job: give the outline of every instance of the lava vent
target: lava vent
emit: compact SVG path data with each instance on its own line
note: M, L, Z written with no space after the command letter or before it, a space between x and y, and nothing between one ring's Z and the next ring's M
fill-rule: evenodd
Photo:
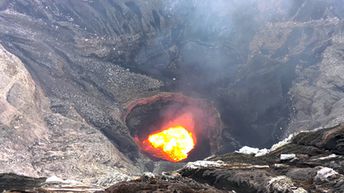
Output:
M138 99L129 103L124 119L129 129L131 134L142 153L154 160L164 160L172 162L189 161L204 158L217 152L220 143L221 123L219 114L213 105L205 100L190 97L177 93L163 93L150 97Z

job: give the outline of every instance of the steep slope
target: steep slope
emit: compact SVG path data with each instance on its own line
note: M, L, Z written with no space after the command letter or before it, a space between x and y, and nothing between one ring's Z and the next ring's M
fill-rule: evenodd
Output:
M115 147L96 129L88 125L86 121L76 112L73 106L69 106L70 118L65 117L60 114L52 112L49 108L49 101L40 88L34 81L26 69L23 63L15 56L7 51L1 45L0 50L0 70L1 84L0 89L1 93L0 106L0 126L1 130L0 141L0 147L1 151L0 158L0 173L5 173L10 172L23 175L32 176L51 176L56 175L63 178L70 178L82 181L86 183L101 184L106 184L127 179L134 175L139 173L139 169L133 166L134 164L130 161Z

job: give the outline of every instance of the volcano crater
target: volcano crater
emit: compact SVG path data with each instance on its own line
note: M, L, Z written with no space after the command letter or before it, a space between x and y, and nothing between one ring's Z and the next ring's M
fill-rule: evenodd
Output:
M219 113L211 103L203 99L195 98L178 93L161 93L150 97L137 99L129 103L125 112L123 118L131 134L142 153L154 161L168 160L158 156L154 155L150 152L146 151L142 142L152 134L163 130L167 125L172 126L181 125L191 132L193 136L195 144L193 149L188 153L188 157L184 161L192 161L204 158L217 152L218 152L221 142L220 138L222 129L222 125Z

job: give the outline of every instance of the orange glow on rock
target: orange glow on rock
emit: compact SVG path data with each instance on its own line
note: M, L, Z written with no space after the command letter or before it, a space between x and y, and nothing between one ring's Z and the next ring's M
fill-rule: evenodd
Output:
M148 140L153 147L165 153L168 158L176 162L186 159L188 157L188 153L193 149L195 144L191 132L187 131L184 127L180 126L175 126L177 127L172 127L157 133L149 135Z

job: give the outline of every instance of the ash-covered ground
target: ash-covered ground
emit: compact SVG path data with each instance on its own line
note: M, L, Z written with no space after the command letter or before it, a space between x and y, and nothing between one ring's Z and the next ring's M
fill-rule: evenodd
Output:
M135 1L125 0L34 0L2 0L0 7L0 172L39 177L57 176L61 178L78 180L84 183L104 187L120 181L132 179L146 171L160 171L177 167L168 163L153 161L139 150L123 117L129 103L138 99L157 96L163 92L178 93L208 101L217 109L221 121L218 140L221 144L213 154L220 155L237 150L243 146L266 148L297 131L331 127L344 121L344 34L344 0L251 0L247 1L231 0L202 0L198 1L162 0ZM329 166L342 175L342 171ZM296 167L304 167L304 162ZM340 133L337 140L343 139ZM206 187L195 185L198 189Z

